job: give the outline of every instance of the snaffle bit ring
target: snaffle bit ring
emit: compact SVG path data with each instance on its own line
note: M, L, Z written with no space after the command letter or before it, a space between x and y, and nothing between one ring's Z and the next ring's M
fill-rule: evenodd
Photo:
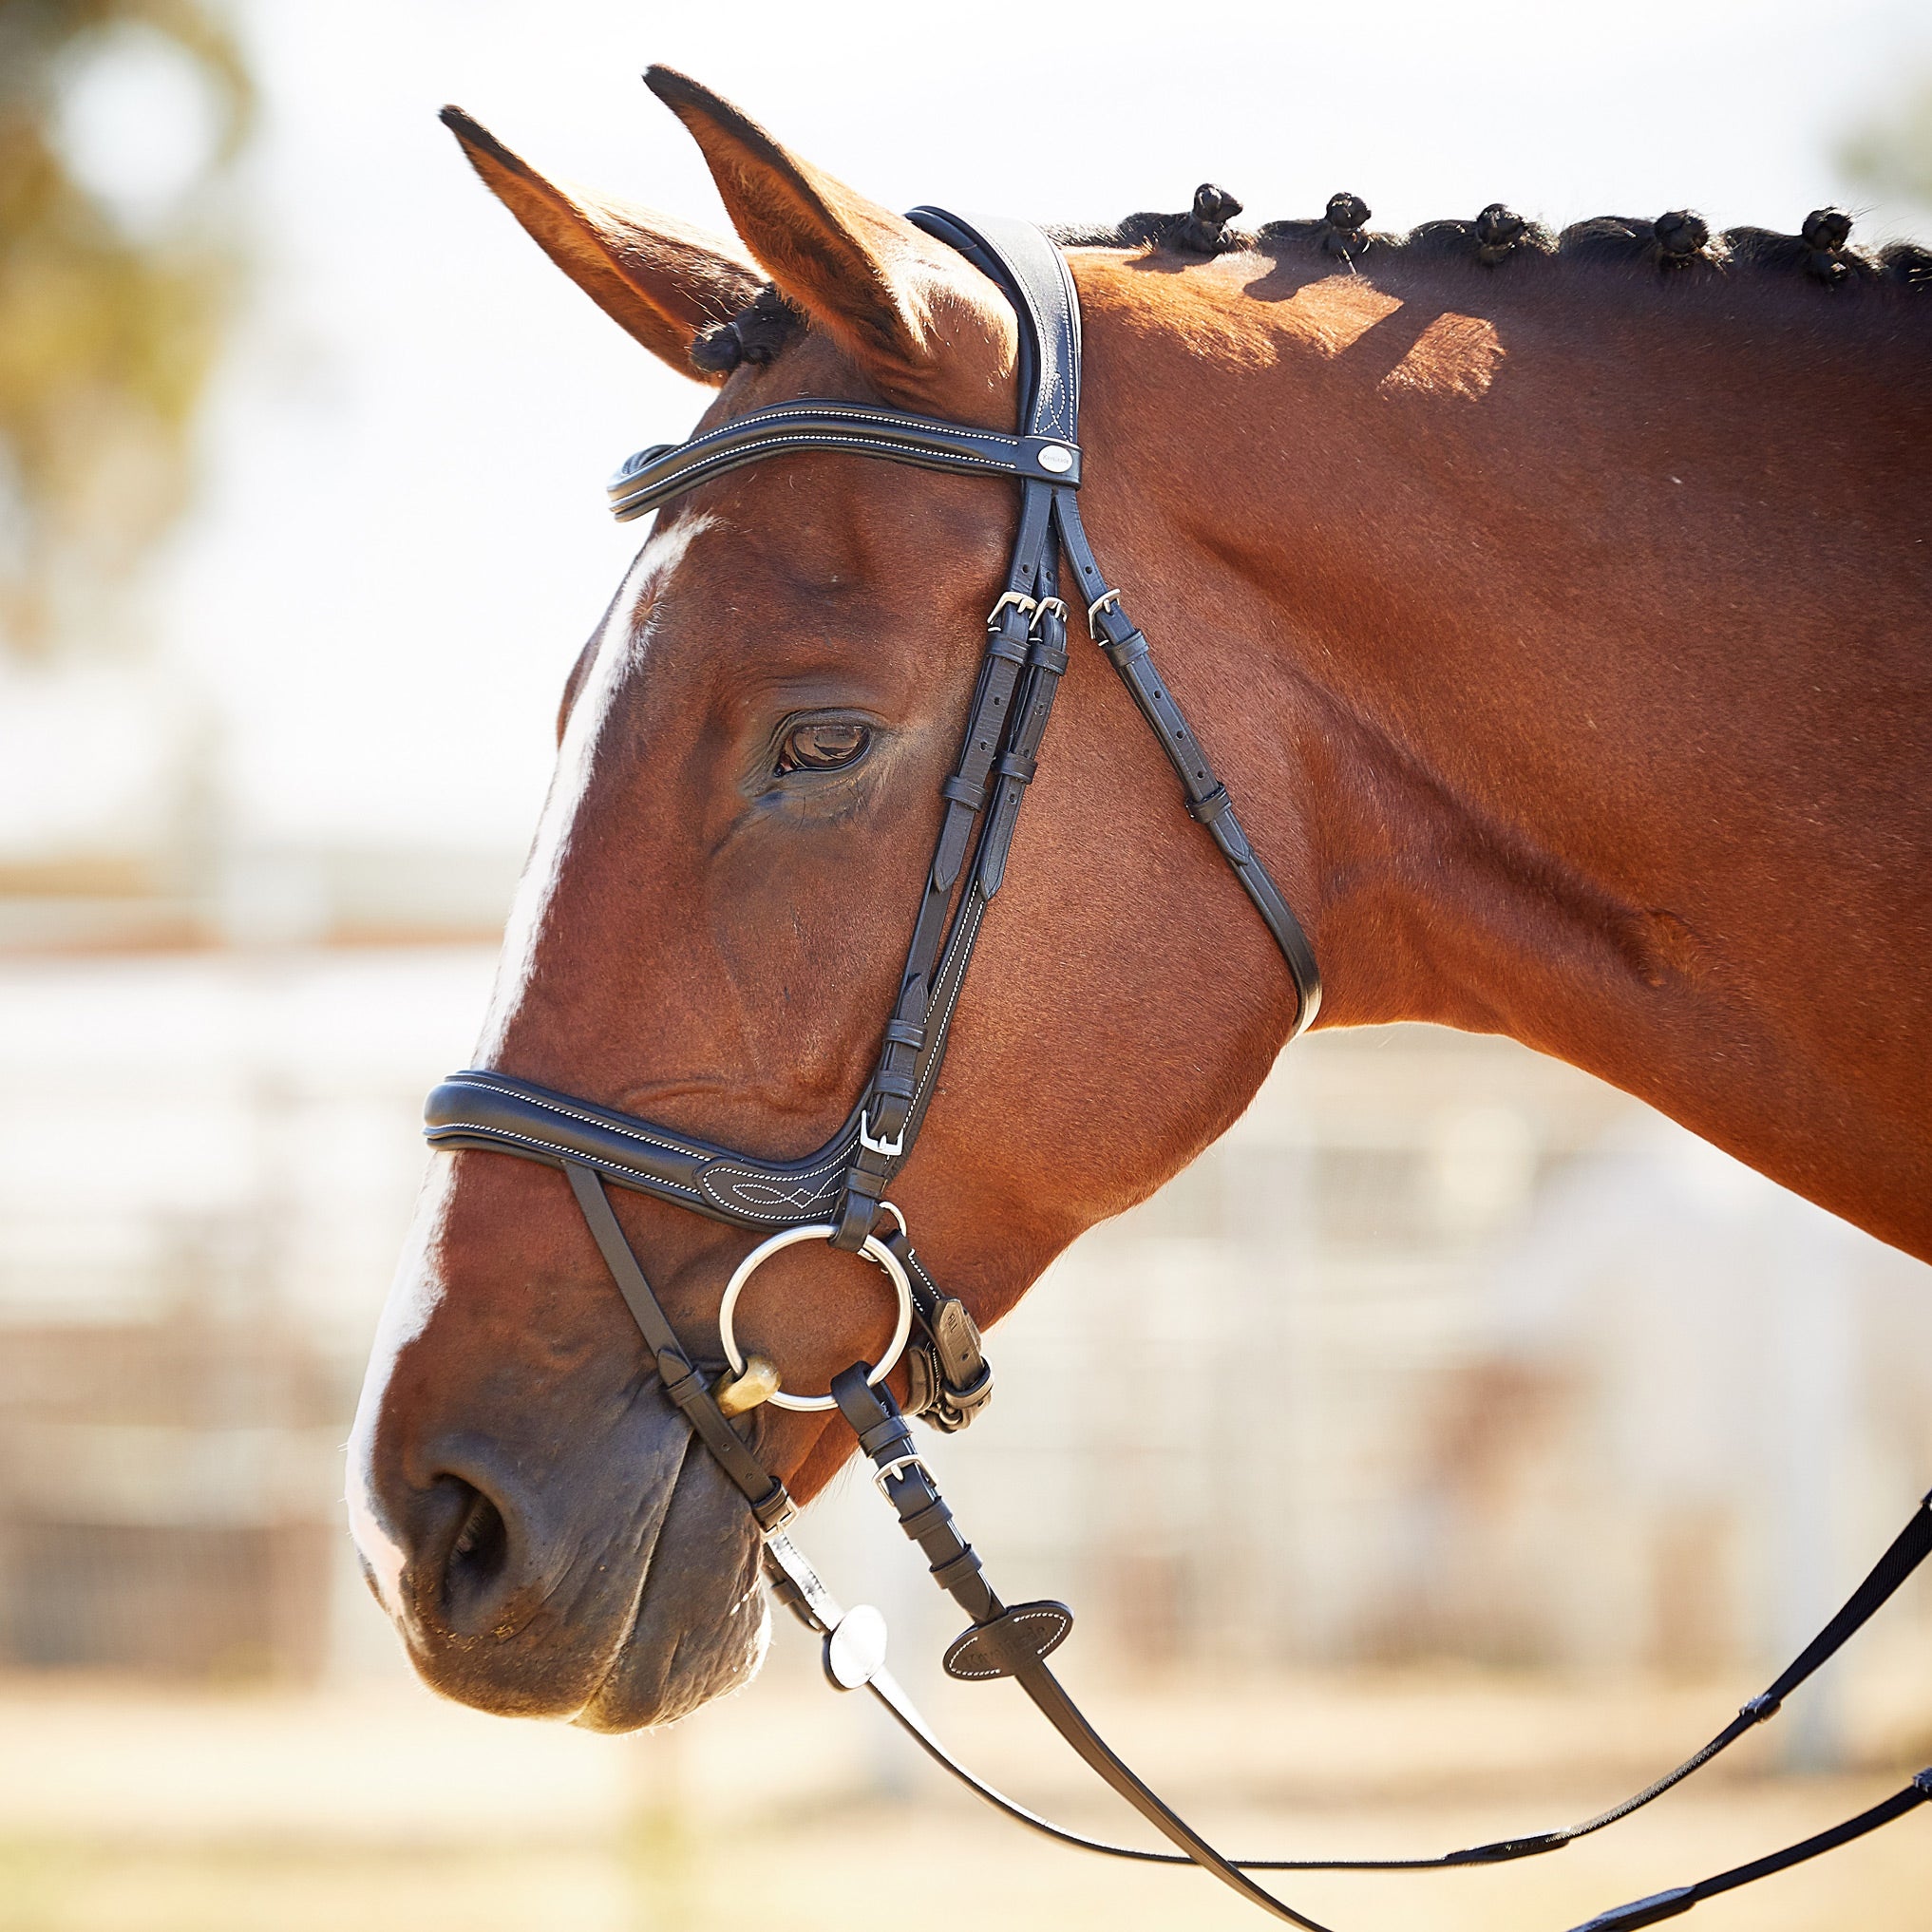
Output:
M743 1376L747 1364L733 1334L733 1314L738 1296L754 1272L771 1256L791 1245L813 1239L828 1240L839 1230L831 1223L816 1223L784 1229L768 1238L745 1257L729 1281L719 1310L719 1340L734 1376ZM898 1304L897 1324L883 1360L867 1373L867 1384L879 1384L898 1362L909 1339L914 1314L910 1279L899 1258L881 1241L868 1235L860 1251L887 1274L895 1288ZM836 1407L833 1395L801 1396L786 1394L781 1390L767 1398L773 1407L795 1411L821 1411Z

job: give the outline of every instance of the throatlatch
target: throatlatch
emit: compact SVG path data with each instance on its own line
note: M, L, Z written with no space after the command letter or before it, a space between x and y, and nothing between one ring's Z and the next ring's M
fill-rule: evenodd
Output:
M907 1412L948 1433L967 1426L989 1400L994 1382L973 1317L925 1269L884 1190L909 1155L934 1093L957 1003L986 913L1001 885L1016 822L1070 656L1059 565L1065 556L1092 636L1115 667L1177 774L1188 813L1203 826L1272 934L1294 985L1296 1034L1317 1012L1321 978L1305 934L1241 827L1231 801L1091 552L1077 512L1081 339L1077 297L1064 257L1036 228L919 209L910 218L972 262L1005 293L1020 320L1022 422L1013 435L847 401L805 399L753 411L680 445L653 446L628 461L609 487L614 513L628 521L740 465L793 451L834 451L1018 482L1018 529L1006 582L989 615L985 649L900 983L867 1088L839 1131L814 1155L785 1163L744 1154L487 1069L455 1073L430 1095L426 1133L434 1146L502 1151L560 1167L653 1358L662 1388L745 1498L760 1528L774 1593L823 1640L827 1679L842 1690L866 1689L934 1761L1007 1816L1071 1847L1144 1863L1198 1866L1274 1917L1315 1932L1324 1929L1260 1885L1251 1870L1425 1870L1497 1864L1551 1852L1646 1807L1763 1722L1876 1612L1932 1552L1931 1495L1865 1581L1787 1670L1693 1756L1625 1802L1578 1825L1415 1859L1229 1859L1193 1830L1104 1743L1046 1663L1070 1632L1073 1614L1059 1602L1003 1603L905 1427ZM1117 1846L1052 1825L977 1777L943 1748L884 1667L884 1620L866 1605L843 1612L788 1535L796 1507L739 1424L764 1401L794 1408L838 1408L874 1466L876 1486L970 1622L944 1655L946 1672L965 1680L1013 1679L1088 1765L1178 1848L1165 1852ZM734 1300L751 1271L778 1247L816 1237L873 1260L894 1286L900 1318L886 1357L843 1371L824 1396L785 1391L775 1365L741 1356L731 1329ZM611 1183L766 1235L734 1274L719 1314L724 1373L711 1376L679 1341L620 1227L605 1188ZM1628 1932L1848 1843L1932 1799L1931 1769L1860 1816L1748 1865L1612 1909L1573 1932ZM900 1348L910 1382L904 1413L883 1384Z

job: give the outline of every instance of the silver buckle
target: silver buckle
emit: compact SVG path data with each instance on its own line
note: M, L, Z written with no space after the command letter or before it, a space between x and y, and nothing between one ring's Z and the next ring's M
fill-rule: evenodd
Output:
M1022 616L1030 618L1039 606L1034 598L1019 593L1008 591L1001 596L989 614L986 625L990 631L996 625L1002 612L1010 605L1018 609Z
M905 1133L903 1127L897 1138L889 1142L875 1138L869 1130L869 1112L862 1108L858 1136L861 1146L867 1150L891 1159L897 1159L903 1155Z
M904 1473L907 1469L917 1468L925 1477L929 1485L937 1493L938 1487L929 1468L918 1453L897 1457L874 1469L873 1479L882 1497L890 1501L885 1486L887 1480Z
M1056 597L1048 597L1037 602L1034 607L1032 622L1033 629L1037 630L1040 620L1050 613L1056 614L1064 624L1069 615L1068 604Z
M1108 589L1088 607L1088 620L1089 628L1089 635L1097 641L1098 635L1096 622L1098 615L1108 608L1118 606L1121 595L1119 589Z

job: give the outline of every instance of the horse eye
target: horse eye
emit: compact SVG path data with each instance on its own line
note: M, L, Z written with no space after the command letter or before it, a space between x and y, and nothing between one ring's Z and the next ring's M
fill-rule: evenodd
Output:
M817 722L796 725L786 732L782 742L778 769L781 774L796 770L831 771L842 769L857 763L869 747L871 733L863 725L844 722Z

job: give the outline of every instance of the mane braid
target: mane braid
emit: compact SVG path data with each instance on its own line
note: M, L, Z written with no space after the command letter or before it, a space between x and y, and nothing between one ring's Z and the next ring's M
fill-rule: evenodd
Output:
M1461 260L1492 272L1519 263L1559 260L1631 267L1701 278L1800 275L1828 289L1932 291L1932 248L1900 240L1874 253L1850 246L1851 216L1833 206L1812 211L1796 236L1749 226L1713 234L1701 216L1685 208L1651 219L1616 216L1591 217L1556 234L1494 201L1471 220L1430 220L1401 236L1368 229L1372 210L1347 191L1332 196L1321 218L1269 221L1249 232L1233 226L1243 206L1225 187L1203 182L1186 212L1136 212L1110 225L1048 225L1046 234L1062 248L1135 249L1200 257L1248 252L1278 257L1314 253L1351 269L1366 256ZM728 374L742 364L768 365L807 325L805 316L769 283L737 315L697 331L689 352L693 366L711 374Z
M1311 219L1267 221L1249 231L1232 225L1242 205L1223 188L1203 183L1190 211L1173 214L1137 212L1116 223L1049 226L1046 233L1064 248L1136 249L1201 257L1245 251L1281 258L1310 253L1354 265L1385 254L1411 259L1460 259L1493 272L1519 263L1563 261L1621 266L1703 280L1755 276L1804 277L1831 290L1916 291L1932 289L1932 248L1903 240L1874 251L1850 246L1851 216L1837 207L1812 211L1796 236L1748 226L1714 234L1696 212L1681 208L1653 218L1606 215L1577 222L1557 234L1494 202L1472 219L1431 220L1402 236L1368 229L1370 209L1352 193L1333 196L1323 216Z
M805 316L771 284L767 284L748 306L728 321L712 323L696 331L689 354L697 369L715 374L728 374L742 363L764 365L775 360L791 339L805 329Z

